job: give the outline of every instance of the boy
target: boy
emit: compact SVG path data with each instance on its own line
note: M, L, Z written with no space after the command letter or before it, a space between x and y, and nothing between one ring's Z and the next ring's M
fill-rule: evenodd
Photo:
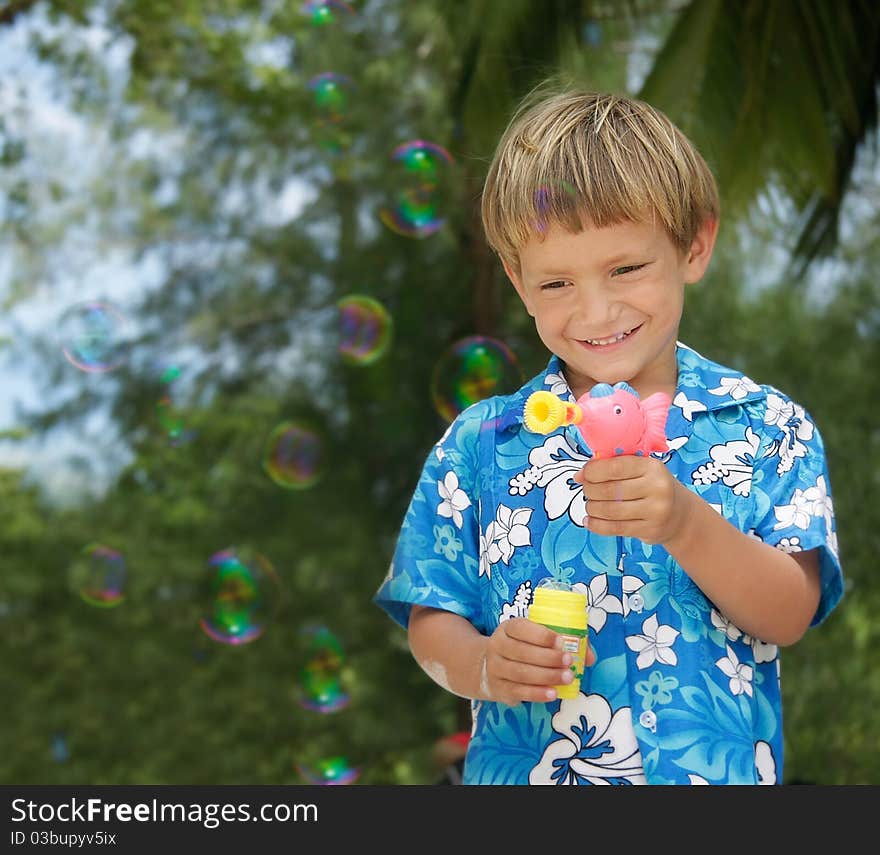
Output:
M843 592L829 482L821 438L809 415L783 393L708 360L677 341L686 285L701 280L712 254L720 211L711 171L686 137L661 112L637 100L607 94L562 93L519 112L499 143L484 186L482 210L485 233L552 356L547 369L514 394L484 400L463 411L430 453L404 521L392 565L375 601L407 630L411 649L420 666L444 689L471 700L473 724L463 783L510 784L781 783L783 743L778 648L792 644L833 610ZM530 393L543 388L572 402L596 384L627 381L643 398L661 390L672 398L666 426L670 452L595 459L573 425L543 436L524 429L523 404ZM559 701L553 686L572 679L558 634L526 619L533 589L547 576L568 582L588 595L590 648L578 698Z

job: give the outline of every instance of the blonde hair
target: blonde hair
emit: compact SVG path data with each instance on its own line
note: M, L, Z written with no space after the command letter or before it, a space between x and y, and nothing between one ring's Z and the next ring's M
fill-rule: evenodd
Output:
M718 219L720 207L716 182L706 162L685 135L661 112L643 101L613 94L575 91L557 93L531 104L528 97L514 116L500 140L484 184L481 212L487 242L505 261L518 269L517 252L531 238L555 223L574 233L583 230L586 221L597 227L628 221L649 222L659 219L673 243L684 253L690 246L700 226L708 219Z

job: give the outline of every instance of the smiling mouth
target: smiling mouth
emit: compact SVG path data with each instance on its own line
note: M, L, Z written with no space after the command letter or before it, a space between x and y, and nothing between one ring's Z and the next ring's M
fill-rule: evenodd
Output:
M640 328L641 324L638 326L614 336L601 339L584 339L585 343L595 347L612 345L622 341Z

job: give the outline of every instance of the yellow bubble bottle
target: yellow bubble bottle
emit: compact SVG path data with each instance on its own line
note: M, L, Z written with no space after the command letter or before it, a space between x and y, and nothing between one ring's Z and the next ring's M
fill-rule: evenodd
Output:
M578 696L580 689L580 683L584 672L588 626L586 594L575 591L566 583L553 579L544 579L535 589L532 603L528 612L528 619L546 626L563 636L563 649L572 655L572 662L570 668L573 674L572 683L554 686L559 699L572 699Z

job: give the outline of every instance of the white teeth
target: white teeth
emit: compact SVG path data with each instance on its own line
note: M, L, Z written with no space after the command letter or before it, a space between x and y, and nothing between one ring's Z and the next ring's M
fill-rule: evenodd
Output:
M587 339L585 340L589 345L597 346L613 344L622 340L633 332L635 330L630 330L616 336L598 340Z

